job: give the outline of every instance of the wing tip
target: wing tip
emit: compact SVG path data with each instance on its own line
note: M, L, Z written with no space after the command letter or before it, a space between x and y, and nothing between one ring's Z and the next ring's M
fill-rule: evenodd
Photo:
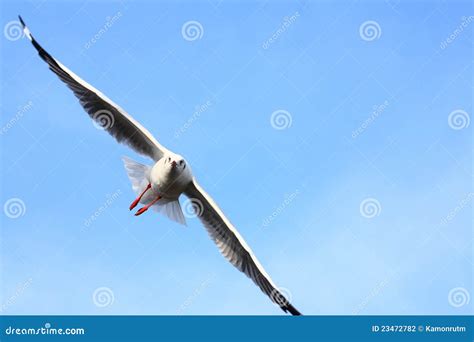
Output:
M280 307L286 312L289 312L291 315L296 316L302 316L302 315L292 304L288 303L285 305Z
M31 33L25 23L21 15L18 15L18 18L22 27L24 33L28 38L31 41L33 41L33 37L32 37Z
M21 16L22 15L18 15L19 20L23 28L27 27L26 26Z
M285 313L290 313L291 315L298 316L302 315L290 302L289 298L282 293L278 288L274 288L269 296L273 303L277 304ZM265 292L263 289L262 290Z

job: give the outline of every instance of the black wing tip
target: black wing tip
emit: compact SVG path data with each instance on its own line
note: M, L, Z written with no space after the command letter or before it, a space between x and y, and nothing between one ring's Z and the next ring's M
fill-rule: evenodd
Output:
M32 36L21 15L18 15L18 18L22 26L23 32L24 34L29 40L33 42L34 40Z
M275 288L272 292L270 296L270 299L282 309L285 313L289 313L294 316L298 316L302 315L290 302L282 293L281 291Z
M42 47L35 39L29 30L22 18L21 15L18 15L19 20L22 26L24 32L35 48L38 52L39 56L49 64L53 64L57 66L57 63Z
M22 15L18 15L19 20L23 28L26 28L26 25L21 16Z
M289 312L291 315L296 316L302 316L302 315L294 306L289 303L281 307L285 312Z

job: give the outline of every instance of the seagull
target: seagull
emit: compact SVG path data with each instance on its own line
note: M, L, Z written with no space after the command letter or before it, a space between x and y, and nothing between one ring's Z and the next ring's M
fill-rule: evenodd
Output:
M138 196L128 208L132 211L140 202L143 206L136 211L135 216L141 215L151 207L171 219L185 225L185 220L179 201L180 195L184 194L190 200L195 214L200 220L224 257L234 266L246 275L276 304L285 312L294 315L302 314L293 306L278 287L273 282L241 235L210 196L206 193L193 176L188 162L181 156L167 149L156 140L150 132L124 110L108 98L102 93L86 82L54 58L36 41L20 16L19 17L25 36L29 39L41 58L48 64L50 70L56 74L72 91L84 109L95 123L105 130L119 142L127 145L137 153L150 158L155 163L151 166L144 165L126 157L122 159L133 189Z

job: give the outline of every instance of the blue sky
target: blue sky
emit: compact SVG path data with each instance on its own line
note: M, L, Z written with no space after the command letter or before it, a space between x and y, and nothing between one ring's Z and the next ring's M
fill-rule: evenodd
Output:
M254 284L222 258L197 219L190 219L184 228L151 211L137 218L127 210L134 197L120 158L124 155L147 162L94 127L70 91L48 70L27 40L18 36L16 14L21 14L40 43L55 57L124 108L151 131L162 144L187 158L195 175L244 236L273 280L289 294L294 305L304 314L473 314L472 147L472 60L474 12L469 1L449 1L227 2L213 1L155 2L73 1L65 3L48 1L6 1L2 2L1 153L1 206L1 303L3 312L13 314L282 314ZM198 34L182 29L191 20Z

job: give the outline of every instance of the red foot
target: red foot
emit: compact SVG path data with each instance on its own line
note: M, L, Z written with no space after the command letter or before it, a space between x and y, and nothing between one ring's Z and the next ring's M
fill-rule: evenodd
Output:
M148 207L146 206L141 208L135 213L135 216L138 216L142 214L148 210Z
M135 216L138 216L142 214L146 211L153 205L161 198L161 196L157 196L154 200L145 206L139 209L135 214Z
M142 193L138 196L130 206L129 209L130 210L134 209L138 204L143 196L146 192L147 191L151 188L151 184L149 183Z
M134 200L134 202L130 205L129 210L131 210L135 208L138 204L140 200L140 198L138 198Z

